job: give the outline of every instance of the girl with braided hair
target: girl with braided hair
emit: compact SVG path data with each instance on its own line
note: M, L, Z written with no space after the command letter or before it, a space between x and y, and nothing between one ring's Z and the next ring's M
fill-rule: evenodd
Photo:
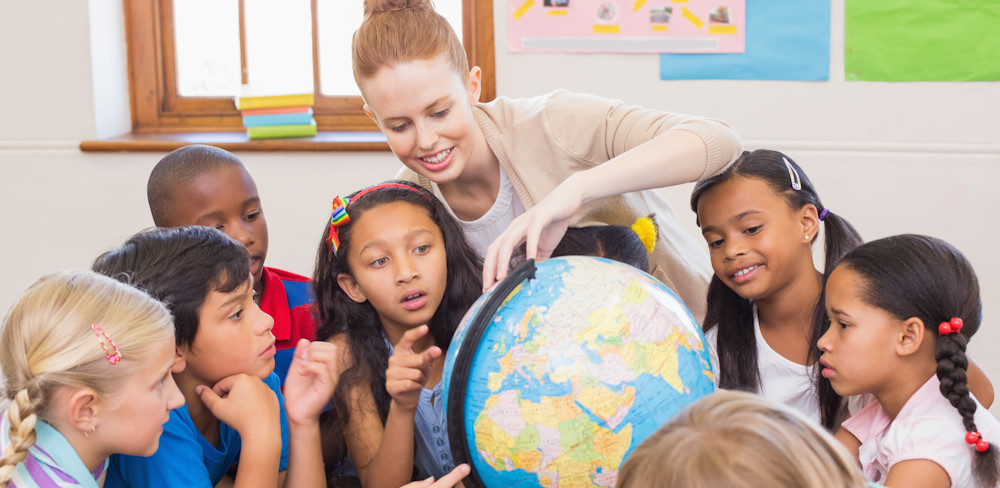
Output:
M889 487L998 487L998 449L995 443L1000 436L1000 423L970 394L967 379L967 343L980 326L982 310L978 281L970 264L960 252L940 239L915 235L900 235L866 243L846 254L827 279L825 302L831 325L820 339L822 374L841 396L868 394L869 403L843 423L838 438L857 454L868 478Z
M7 402L0 432L0 485L8 487L73 486L98 488L102 484L109 457L114 452L148 457L157 450L163 425L169 418L169 411L182 405L184 400L170 373L176 363L173 319L165 306L143 292L108 277L85 271L56 273L41 278L24 292L5 318L0 333L0 364L3 376L3 399Z

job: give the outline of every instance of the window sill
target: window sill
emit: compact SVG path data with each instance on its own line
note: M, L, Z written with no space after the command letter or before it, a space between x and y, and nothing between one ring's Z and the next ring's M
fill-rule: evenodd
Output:
M256 151L261 152L306 151L388 151L389 147L382 133L373 131L359 132L318 132L316 137L249 140L245 132L188 132L166 133L132 133L117 137L105 139L84 141L80 143L80 150L86 152L116 152L120 151L141 152L169 152L180 147L191 144L206 144L216 146L229 151L240 152Z

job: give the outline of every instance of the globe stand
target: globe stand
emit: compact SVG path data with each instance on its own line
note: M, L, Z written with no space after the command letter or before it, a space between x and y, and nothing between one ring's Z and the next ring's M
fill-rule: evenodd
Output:
M534 279L536 269L534 259L529 259L504 280L498 284L486 302L469 322L467 335L463 342L476 345L471 348L461 348L456 356L446 405L465 405L462 401L466 394L466 379L482 338L491 320L499 308L520 283L527 279ZM453 458L456 464L467 463L473 468L472 458L468 448L463 408L449 408L447 412L448 433ZM470 474L462 483L472 488L486 488L474 469L470 469Z

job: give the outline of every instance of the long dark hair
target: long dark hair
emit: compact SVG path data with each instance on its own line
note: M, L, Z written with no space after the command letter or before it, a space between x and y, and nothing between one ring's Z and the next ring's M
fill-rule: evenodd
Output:
M317 254L313 283L316 300L314 307L318 321L316 334L319 340L328 340L339 335L345 336L354 364L343 371L333 397L333 410L324 415L324 456L329 467L346 458L346 446L342 436L351 417L347 394L360 384L367 384L372 394L382 422L386 420L391 399L385 387L389 352L377 312L369 302L356 303L340 288L337 278L340 273L353 274L347 259L350 249L353 224L361 218L367 210L389 203L403 201L424 209L442 232L446 254L447 284L443 299L428 325L436 345L446 352L453 335L465 313L481 293L482 261L465 239L461 228L456 220L433 194L412 183L404 181L390 181L356 199L352 198L360 192L351 194L347 212L352 221L339 228L340 246L335 254L329 248L328 241L330 222L326 222Z
M958 411L968 432L977 432L973 417L978 406L969 393L966 374L968 361L965 351L969 340L978 330L981 323L982 309L978 280L972 266L958 250L944 241L931 237L909 234L884 238L863 245L846 254L839 265L859 274L863 282L858 291L861 299L867 304L885 311L901 321L914 317L922 321L929 332L926 336L935 340L936 375L940 381L940 392ZM987 451L973 455L973 474L980 486L996 487L998 479L998 448L991 442ZM941 322L948 321L954 317L962 318L963 324L960 333L938 336L938 327Z
M699 199L710 189L736 177L753 178L764 182L778 195L784 198L791 208L797 210L811 203L822 217L825 234L825 273L829 273L844 254L863 242L859 234L848 221L825 208L808 176L793 160L779 152L770 150L758 150L744 153L725 172L696 184L691 197L691 209L696 212ZM703 327L706 332L718 326L717 349L719 360L719 387L758 393L760 386L760 377L757 360L757 346L753 323L753 301L743 298L724 284L716 275L712 277L707 298L707 312ZM832 389L829 382L822 379L816 367L814 382L818 394L821 422L827 428L833 430L839 423L844 400ZM808 359L810 365L819 359L820 350L815 346L825 331L828 321L824 305L825 297L822 291L815 306ZM801 185L800 191L793 188L786 160L796 173Z

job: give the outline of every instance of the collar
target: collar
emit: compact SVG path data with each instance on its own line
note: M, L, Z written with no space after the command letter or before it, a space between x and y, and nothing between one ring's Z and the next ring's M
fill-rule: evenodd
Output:
M57 430L46 422L38 419L35 426L36 434L36 443L29 448L29 456L24 460L25 468L31 476L37 472L39 464L49 467L43 471L44 475L51 478L56 476L59 481L72 481L85 488L99 488L98 481L104 473L108 465L107 458L99 466L95 472L90 472L86 467L73 447L65 437ZM2 440L5 445L9 443L9 424L5 414L2 424ZM33 470L31 464L36 464Z
M274 324L271 332L275 337L276 341L288 341L291 334L291 311L289 307L287 296L281 278L268 267L264 267L262 274L263 290L259 305L262 310L273 318Z

